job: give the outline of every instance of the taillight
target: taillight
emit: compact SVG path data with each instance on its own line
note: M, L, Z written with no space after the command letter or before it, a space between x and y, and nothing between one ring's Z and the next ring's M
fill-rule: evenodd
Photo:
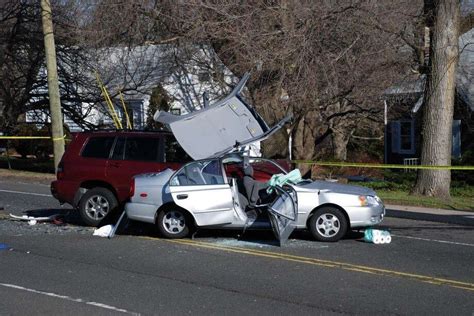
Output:
M64 178L64 165L62 159L58 165L56 175L57 175L57 179L60 180Z
M133 196L135 192L135 178L132 178L130 182L129 197L133 197Z

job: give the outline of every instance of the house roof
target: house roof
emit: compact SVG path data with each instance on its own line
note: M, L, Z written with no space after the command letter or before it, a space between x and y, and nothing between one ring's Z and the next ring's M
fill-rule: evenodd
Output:
M195 45L181 46L163 44L138 46L132 48L124 47L113 47L99 50L93 54L98 58L95 62L99 72L108 89L115 91L125 88L131 89L130 93L125 92L125 97L148 98L156 84L161 84L170 96L173 107L177 106L186 113L202 106L203 91L208 91L208 98L212 101L217 99L229 90L229 85L236 79L232 72L222 63L212 48L206 45ZM213 74L222 74L224 82L215 80Z
M460 53L456 77L457 92L459 97L474 111L474 32L474 28L460 36L459 47ZM389 97L407 95L420 95L420 97L414 106L412 112L416 113L419 109L421 107L426 78L424 74L415 79L408 79L401 82L400 83L385 90L384 96Z

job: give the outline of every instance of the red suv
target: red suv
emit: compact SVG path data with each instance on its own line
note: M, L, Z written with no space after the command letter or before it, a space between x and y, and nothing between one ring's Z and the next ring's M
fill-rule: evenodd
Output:
M176 169L180 167L182 163L190 160L171 133L162 131L156 132L128 131L95 131L74 134L72 141L69 145L58 167L57 180L51 183L51 194L62 203L67 203L78 209L84 222L89 225L98 226L107 215L122 205L129 196L130 183L133 176L141 173L162 171L167 168Z

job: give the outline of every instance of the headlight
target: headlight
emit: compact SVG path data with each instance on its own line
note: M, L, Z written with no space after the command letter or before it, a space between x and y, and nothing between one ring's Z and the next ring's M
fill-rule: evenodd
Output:
M376 206L380 204L380 199L376 196L359 196L360 205L363 206Z

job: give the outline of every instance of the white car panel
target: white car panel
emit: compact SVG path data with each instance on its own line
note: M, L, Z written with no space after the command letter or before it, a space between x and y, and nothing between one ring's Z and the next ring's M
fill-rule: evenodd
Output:
M218 157L237 148L256 142L264 140L282 127L285 123L291 119L291 115L286 117L272 128L270 129L260 115L239 95L248 79L247 73L232 92L225 98L200 110L180 116L161 111L157 111L154 116L154 120L166 125L170 128L179 143L189 156L196 160L214 157Z
M155 224L155 216L158 206L153 204L133 203L126 203L125 210L129 219L148 223Z
M183 186L170 186L170 191L174 202L179 206L187 210L194 215L197 226L204 226L231 223L234 219L234 214L232 194L229 184L220 184L216 185L205 185Z

